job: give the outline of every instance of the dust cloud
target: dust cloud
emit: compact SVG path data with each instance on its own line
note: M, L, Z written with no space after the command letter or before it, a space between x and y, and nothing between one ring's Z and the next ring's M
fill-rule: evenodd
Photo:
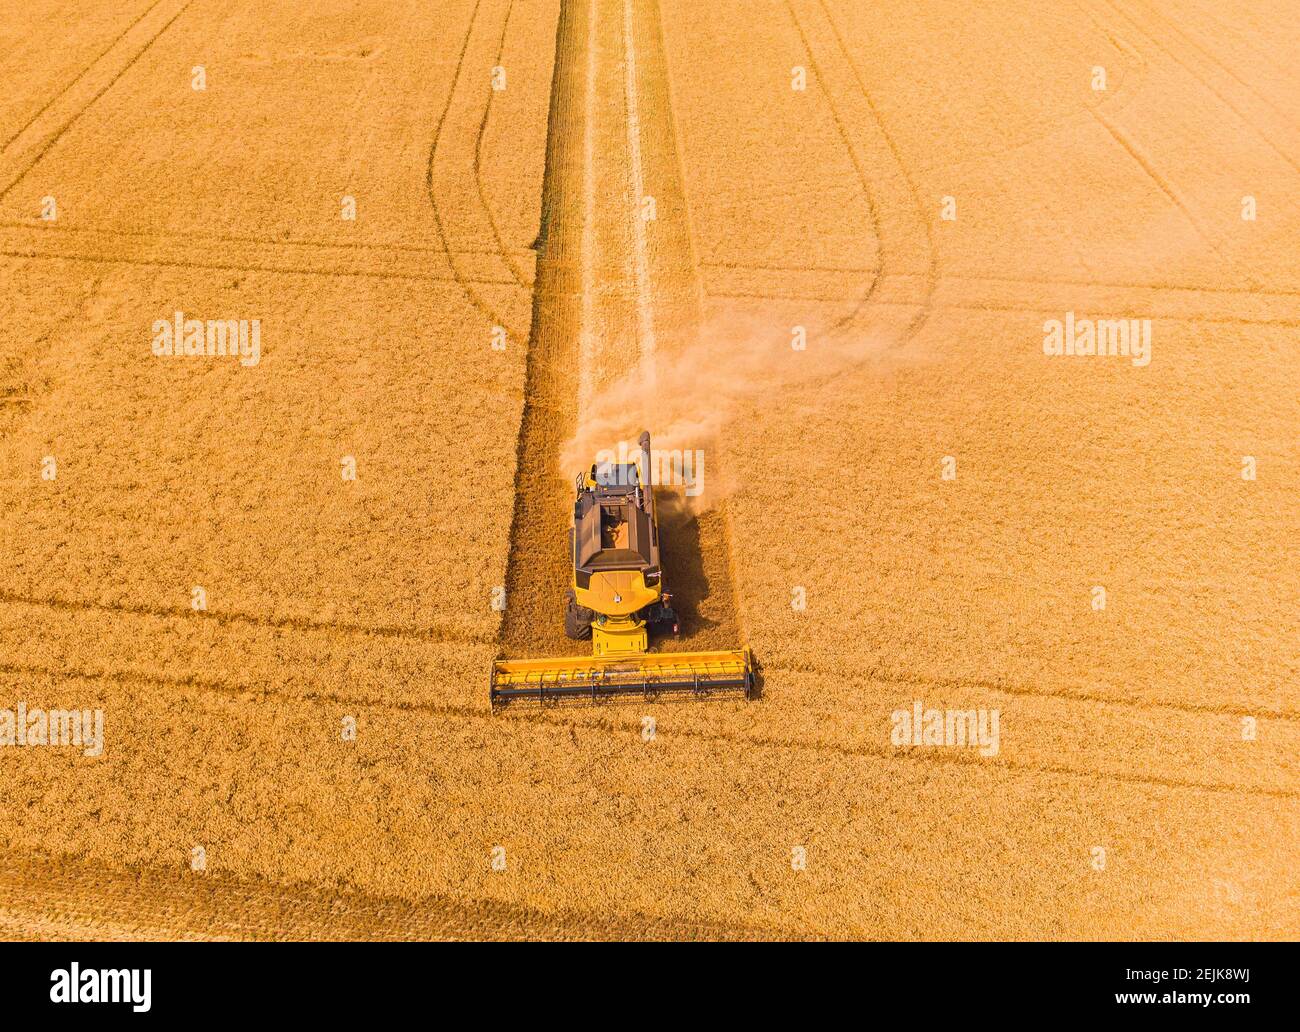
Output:
M577 430L561 449L561 469L568 473L585 468L601 450L634 452L640 431L649 429L654 453L685 454L688 473L691 455L701 456L704 475L699 493L688 492L687 503L694 512L706 511L737 489L734 475L724 474L715 458L730 426L749 405L765 400L779 406L790 389L826 381L865 364L881 365L898 362L889 333L841 335L809 328L803 349L794 348L794 328L772 316L730 312L704 324L693 347L674 356L657 355L651 367L644 361L601 390L579 416Z

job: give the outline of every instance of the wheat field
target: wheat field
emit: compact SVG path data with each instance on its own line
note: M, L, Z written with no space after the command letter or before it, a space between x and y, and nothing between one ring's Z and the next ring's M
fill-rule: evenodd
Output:
M4 938L461 938L1286 939L1300 935L1300 503L1299 29L1281 0L933 0L864 4L841 0L453 0L447 3L263 0L31 1L0 27L0 930ZM582 654L562 629L571 479L595 454L646 428L662 448L700 455L700 489L661 488L666 575L682 617L681 649L752 648L762 674L761 697L490 709L487 677L494 657ZM18 742L18 709L102 714L102 748ZM229 325L233 354L184 354L189 322ZM1087 323L1117 353L1053 345ZM970 713L984 737L953 741L950 715Z

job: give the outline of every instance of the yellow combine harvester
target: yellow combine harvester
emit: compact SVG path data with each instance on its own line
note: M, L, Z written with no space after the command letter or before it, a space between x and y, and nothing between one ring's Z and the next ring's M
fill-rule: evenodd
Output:
M565 630L570 638L593 641L593 656L554 659L497 660L492 671L490 696L493 707L523 698L539 701L635 694L651 697L666 692L689 692L701 695L722 690L740 690L749 698L754 690L753 663L748 649L708 652L647 653L650 627L678 631L677 618L663 584L659 529L650 472L650 434L641 434L639 459L625 463L595 463L577 479L570 543L573 579L566 598Z

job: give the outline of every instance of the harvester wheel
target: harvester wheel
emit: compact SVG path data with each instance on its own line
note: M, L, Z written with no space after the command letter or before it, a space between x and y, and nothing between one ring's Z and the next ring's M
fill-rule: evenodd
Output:
M571 590L566 597L565 630L567 637L576 640L589 640L592 636L592 623L594 616L593 611L577 604Z

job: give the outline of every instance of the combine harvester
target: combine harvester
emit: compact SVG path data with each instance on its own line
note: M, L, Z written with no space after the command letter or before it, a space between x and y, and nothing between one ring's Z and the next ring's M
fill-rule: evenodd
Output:
M492 668L490 699L493 708L521 699L538 701L630 695L652 697L669 692L687 692L699 695L728 690L743 691L748 699L754 692L754 669L749 649L707 652L648 653L649 627L666 628L676 635L679 626L662 581L659 530L651 478L650 438L648 432L639 436L640 460L626 463L594 463L587 472L579 475L570 538L573 583L567 594L565 629L570 638L593 641L593 656L545 659L497 660Z

